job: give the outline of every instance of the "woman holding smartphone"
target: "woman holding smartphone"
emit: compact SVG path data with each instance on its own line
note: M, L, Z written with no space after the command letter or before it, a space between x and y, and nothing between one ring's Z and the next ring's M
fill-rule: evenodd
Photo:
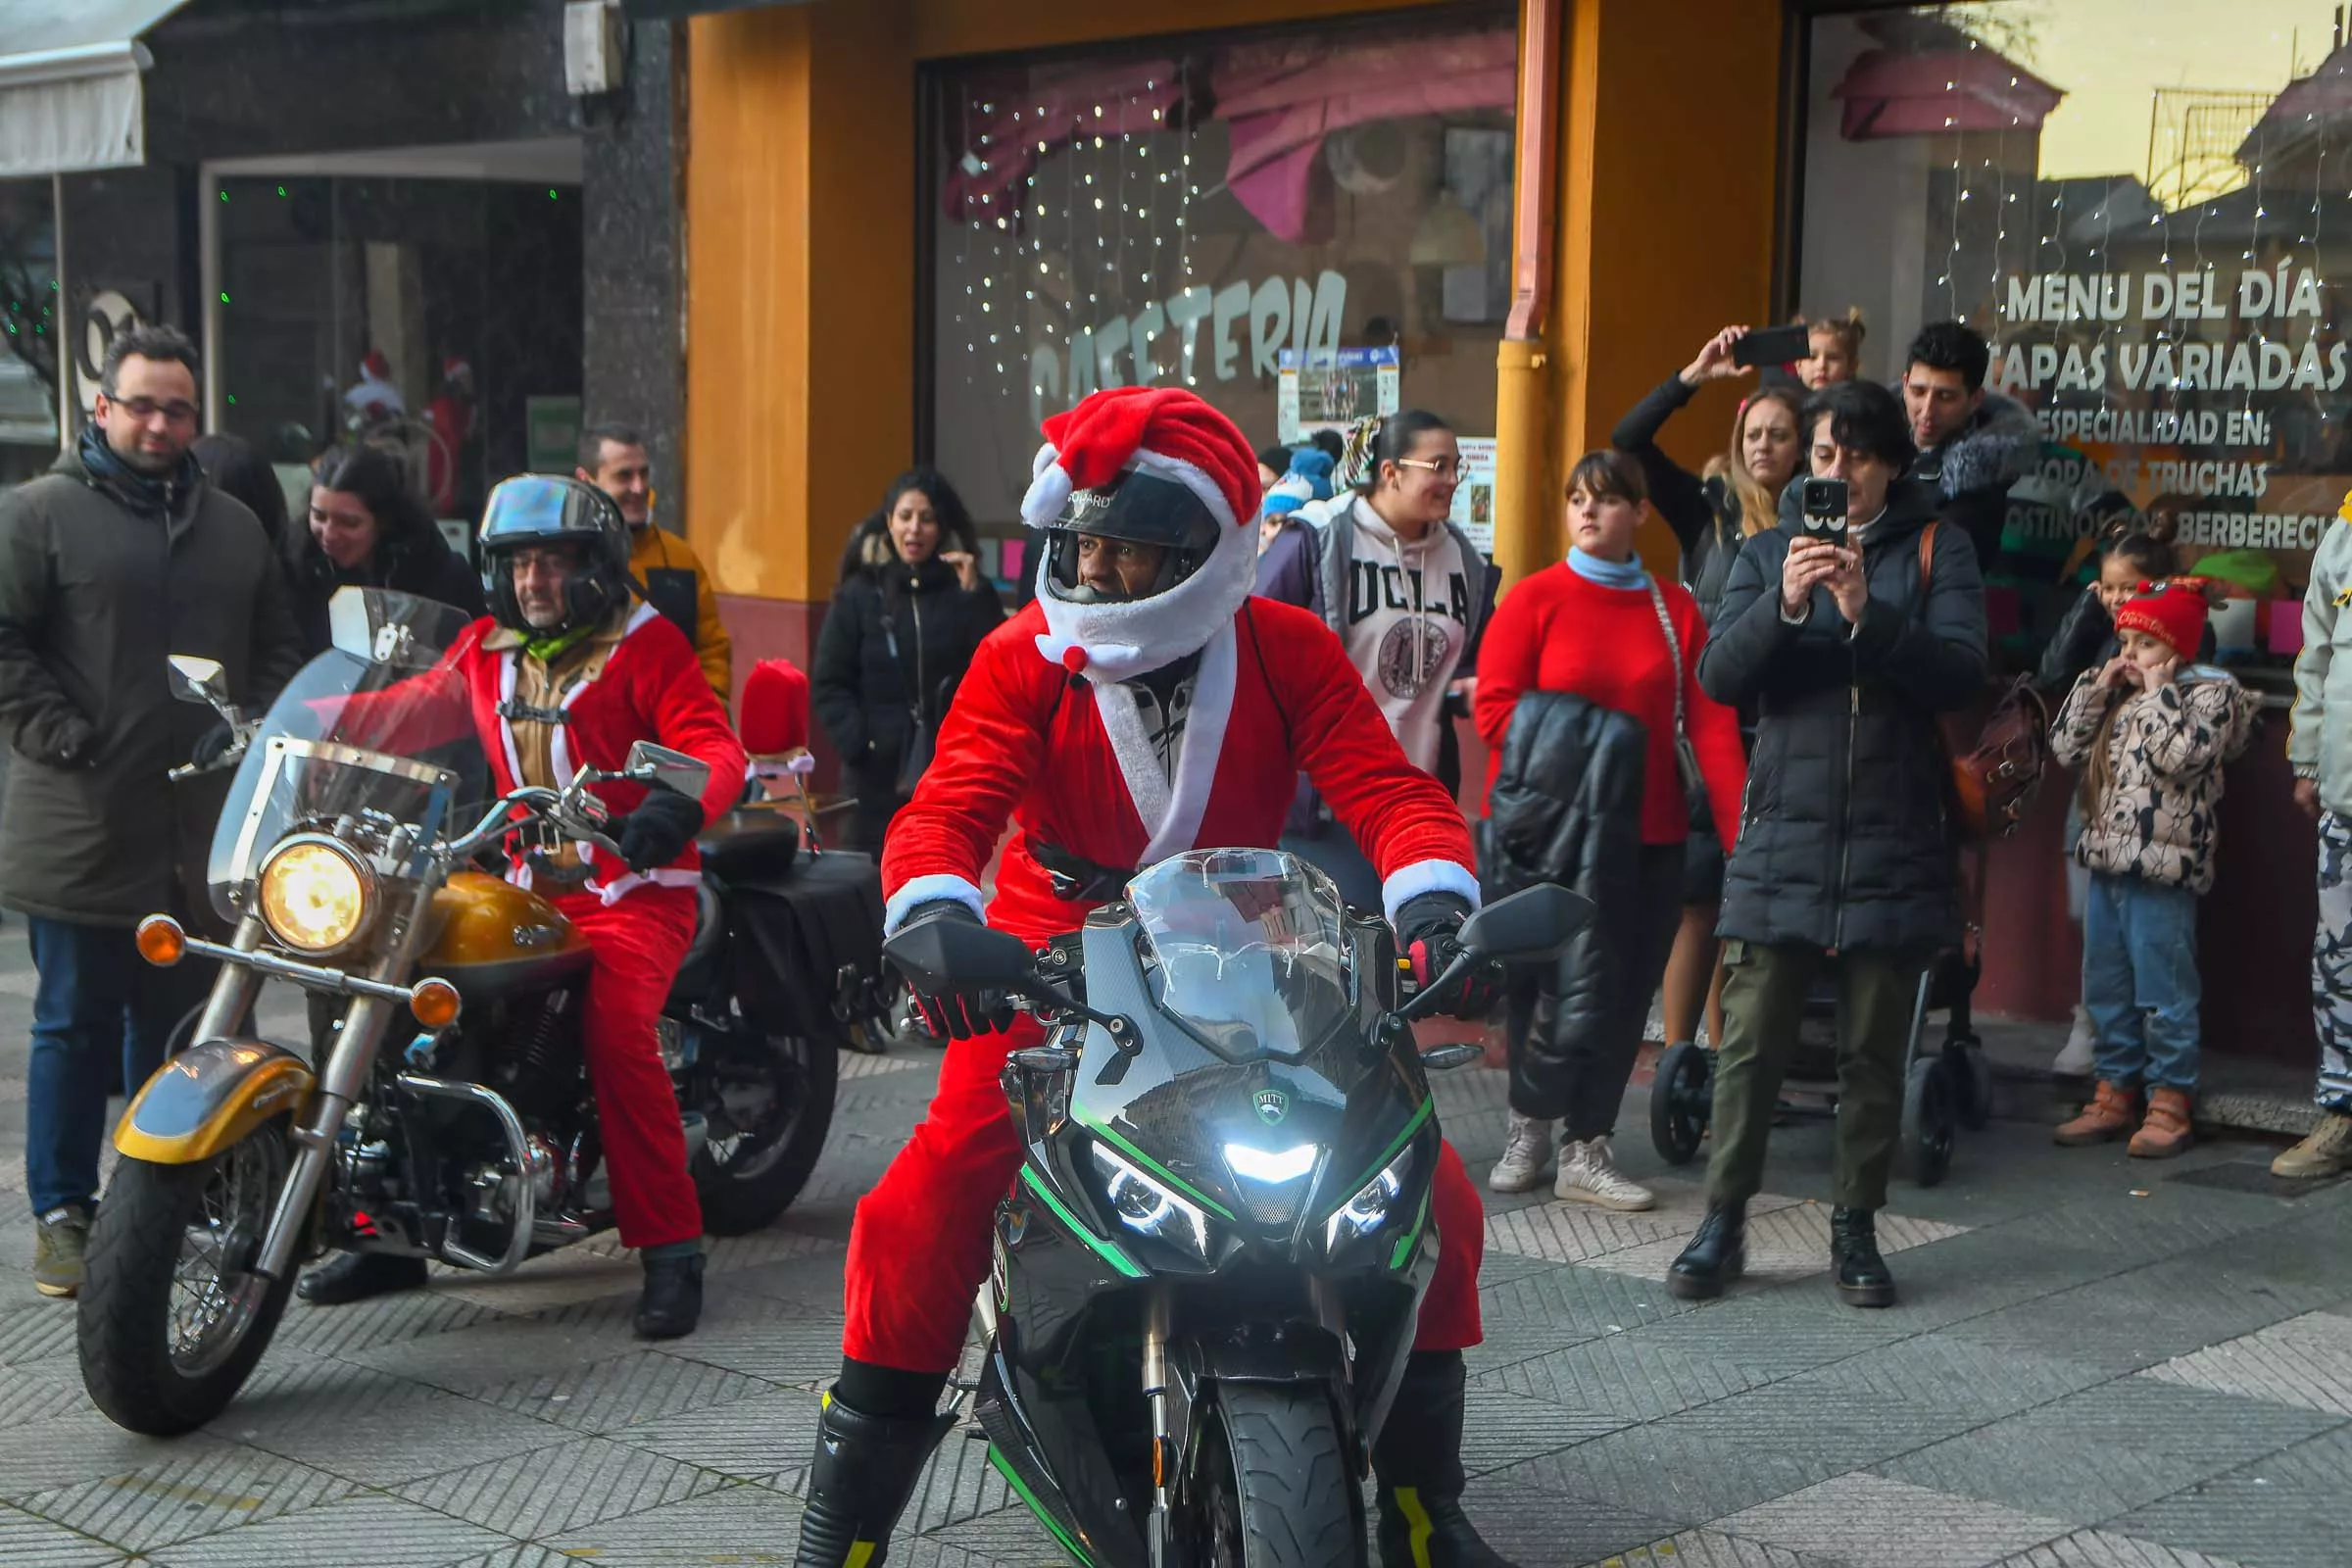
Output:
M1655 439L1667 421L1708 383L1755 373L1739 353L1748 327L1728 325L1705 344L1693 361L1646 396L1612 431L1612 446L1640 462L1651 504L1682 545L1682 579L1692 593L1702 617L1712 623L1733 564L1746 539L1776 526L1781 494L1799 470L1801 388L1787 384L1761 387L1742 399L1735 416L1729 446L1694 476L1659 448ZM1694 1040L1703 1014L1711 1045L1722 1040L1720 948L1714 934L1722 896L1725 850L1707 813L1693 813L1686 858L1682 915L1664 979L1661 1007L1668 1042Z

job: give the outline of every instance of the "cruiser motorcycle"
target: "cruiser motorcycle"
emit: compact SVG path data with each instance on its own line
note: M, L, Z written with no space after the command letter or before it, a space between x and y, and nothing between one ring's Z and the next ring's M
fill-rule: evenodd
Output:
M1367 1561L1362 1479L1410 1349L1418 1305L1443 1242L1429 1222L1440 1136L1425 1071L1476 1058L1478 1046L1417 1049L1409 1023L1428 1002L1400 1000L1400 960L1386 921L1348 913L1328 878L1285 853L1192 851L1146 869L1077 933L1035 954L1015 937L963 922L927 922L898 934L884 950L916 988L1003 989L1049 1025L1043 1044L1011 1054L1002 1078L1025 1160L997 1213L992 1274L978 1304L987 1344L974 1405L994 1464L1064 1548L1083 1563L1131 1568L1177 1564L1317 1565ZM1464 964L1554 956L1592 913L1578 895L1548 884L1495 903L1463 925ZM1447 994L1449 973L1420 995Z
M166 914L144 920L135 940L150 963L208 957L221 966L189 1043L134 1094L114 1134L121 1158L93 1223L76 1329L83 1380L96 1405L125 1429L168 1436L202 1426L229 1403L267 1348L302 1263L329 1250L391 1251L494 1274L613 1224L577 1026L591 953L572 923L533 890L579 876L564 846L619 858L593 784L622 778L701 795L709 769L684 754L641 743L618 773L584 768L563 789L519 788L475 813L489 791L463 680L445 660L467 618L440 604L378 590L345 590L330 604L335 645L305 667L258 723L229 708L210 661L173 659L174 690L217 707L234 727L236 774L212 844L208 880L215 909L234 930L226 943L202 939ZM659 1027L708 1229L720 1236L764 1228L793 1200L810 1173L831 1119L837 1068L835 1038L787 1032L808 1009L758 932L757 886L788 871L800 838L790 818L739 812L708 839L700 926ZM260 1039L251 1024L264 980L290 982L311 996L310 1052ZM533 876L511 881L473 867L520 836Z

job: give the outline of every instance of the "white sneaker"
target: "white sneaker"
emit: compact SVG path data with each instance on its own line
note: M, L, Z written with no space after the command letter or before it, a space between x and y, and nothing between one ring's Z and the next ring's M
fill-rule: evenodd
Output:
M2073 1026L2065 1045L2052 1063L2052 1072L2066 1076L2088 1076L2094 1068L2096 1040L2095 1031L2085 1007L2078 1004L2074 1011Z
M1552 1121L1522 1116L1515 1111L1510 1113L1507 1146L1489 1177L1490 1189L1502 1193L1523 1193L1538 1189L1551 1160Z
M1559 1200L1584 1201L1619 1211L1646 1210L1654 1206L1655 1199L1652 1191L1623 1176L1616 1167L1609 1136L1603 1135L1587 1142L1567 1142L1553 1193Z

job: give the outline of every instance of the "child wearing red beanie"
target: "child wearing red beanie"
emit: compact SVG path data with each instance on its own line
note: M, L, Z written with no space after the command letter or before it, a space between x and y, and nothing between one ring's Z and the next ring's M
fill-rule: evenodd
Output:
M2194 663L2209 605L2201 579L2178 578L2143 585L2114 615L2122 651L2099 670L2079 677L2053 727L2057 760L2082 769L2083 830L2074 853L2092 877L2083 919L2083 1000L2096 1033L2096 1098L2054 1135L2062 1146L2093 1145L2130 1133L2132 1156L2169 1158L2190 1146L2190 1103L2198 1074L2201 987L2195 956L2196 901L2213 883L2217 806L2224 789L2224 764L2243 751L2252 735L2258 701L2224 671Z

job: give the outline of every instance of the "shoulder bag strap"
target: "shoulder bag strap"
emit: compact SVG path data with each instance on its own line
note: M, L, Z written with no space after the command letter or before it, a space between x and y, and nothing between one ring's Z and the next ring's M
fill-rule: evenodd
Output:
M1672 622L1662 591L1653 575L1646 583L1652 605L1669 649L1671 662L1676 733L1678 741L1687 741L1687 727L1685 707L1685 690L1686 674L1679 636Z

